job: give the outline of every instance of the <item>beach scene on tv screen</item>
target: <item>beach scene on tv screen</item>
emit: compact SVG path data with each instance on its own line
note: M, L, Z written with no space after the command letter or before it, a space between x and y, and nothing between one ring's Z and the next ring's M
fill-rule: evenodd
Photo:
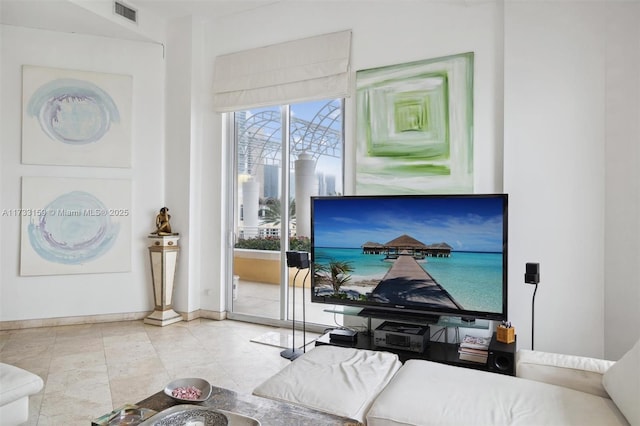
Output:
M504 200L500 197L330 197L313 199L313 295L327 301L402 305L407 307L501 313L503 300Z

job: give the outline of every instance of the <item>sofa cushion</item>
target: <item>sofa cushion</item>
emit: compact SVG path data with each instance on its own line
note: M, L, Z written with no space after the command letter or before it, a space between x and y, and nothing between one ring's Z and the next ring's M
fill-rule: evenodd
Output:
M549 384L509 376L419 360L408 360L374 402L366 417L368 426L413 425L574 425L623 425L628 423L610 399Z
M626 353L623 357L607 370L603 376L603 384L609 395L632 425L640 425L640 339L630 351Z
M516 355L516 373L518 377L557 385L608 398L608 394L603 386L602 381L603 375L615 362L599 359L586 357L520 349Z
M397 355L382 351L373 351L331 346L325 345L316 347L297 359L253 390L254 395L298 404L310 408L364 422L365 415L374 399L391 379L401 366Z
M0 393L0 406L5 406L23 397L37 393L42 389L44 384L42 379L38 376L28 371L12 365L0 363Z

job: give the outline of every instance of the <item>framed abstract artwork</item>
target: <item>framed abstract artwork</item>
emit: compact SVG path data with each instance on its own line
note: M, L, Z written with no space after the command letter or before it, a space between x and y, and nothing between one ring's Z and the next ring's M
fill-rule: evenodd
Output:
M22 177L22 208L20 272L22 276L122 272L131 271L131 181L119 179L91 179L36 177Z
M131 168L131 145L132 76L69 70L24 65L22 71L23 75L22 164L89 166Z
M356 193L363 195L438 193L473 193L473 76L474 54L470 52L445 57L356 71Z

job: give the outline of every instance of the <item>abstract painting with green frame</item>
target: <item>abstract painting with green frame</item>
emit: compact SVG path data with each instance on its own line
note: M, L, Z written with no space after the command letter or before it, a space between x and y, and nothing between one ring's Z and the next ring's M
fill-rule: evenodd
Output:
M469 53L357 71L356 76L356 115L357 119L356 192L362 195L428 193L473 193L473 71L474 53Z

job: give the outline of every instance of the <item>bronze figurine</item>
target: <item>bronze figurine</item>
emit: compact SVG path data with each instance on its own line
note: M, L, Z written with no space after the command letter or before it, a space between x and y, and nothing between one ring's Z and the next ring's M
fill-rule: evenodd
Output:
M169 221L172 216L168 213L169 209L168 207L162 207L156 217L156 231L152 232L152 234L156 234L160 236L163 235L172 235L171 225Z

